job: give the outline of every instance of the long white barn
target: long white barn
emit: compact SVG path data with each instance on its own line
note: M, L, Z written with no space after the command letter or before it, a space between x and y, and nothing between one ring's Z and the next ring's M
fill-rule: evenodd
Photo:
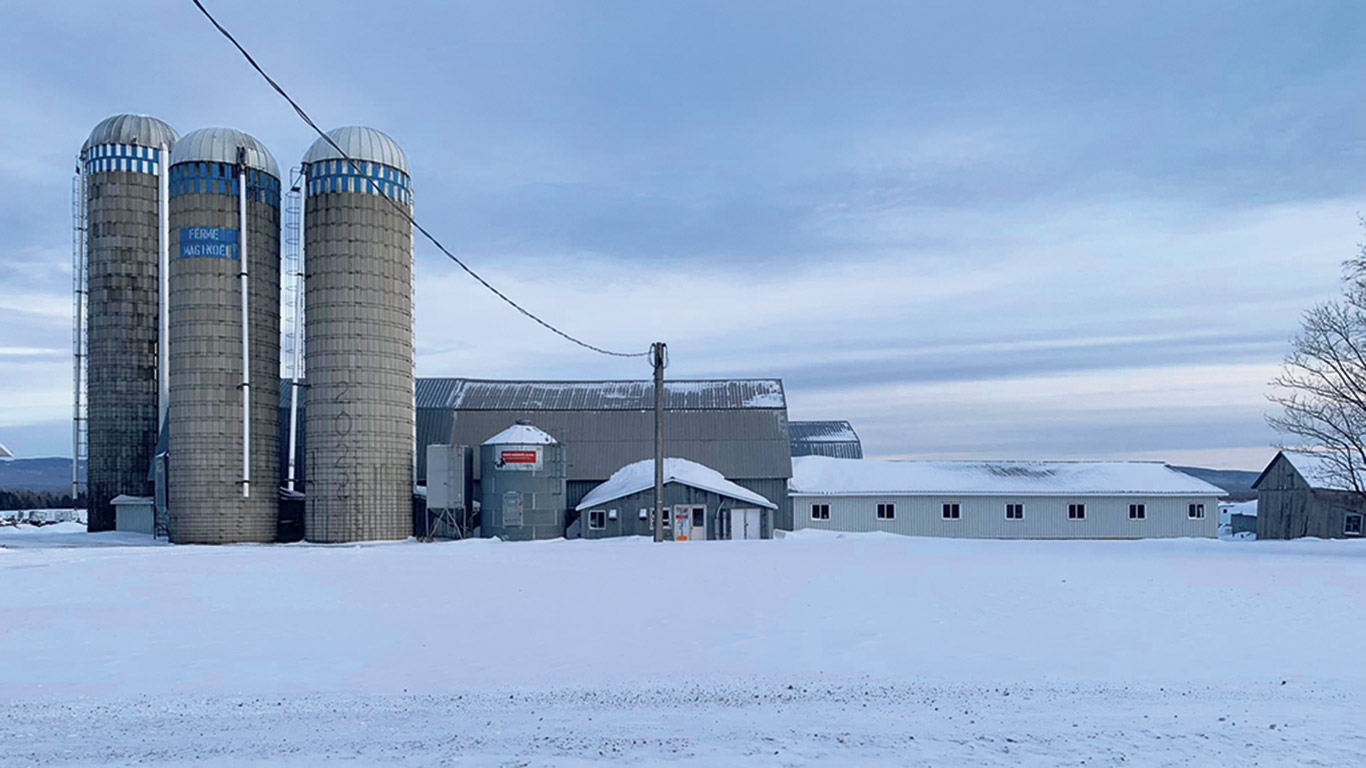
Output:
M1219 488L1158 462L933 461L896 461L841 459L818 456L794 457L790 493L795 527L857 532L882 531L909 535L972 538L1119 539L1217 536Z

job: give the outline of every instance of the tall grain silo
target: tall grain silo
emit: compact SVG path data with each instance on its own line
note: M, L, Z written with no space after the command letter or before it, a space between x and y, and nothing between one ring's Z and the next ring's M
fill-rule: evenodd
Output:
M278 389L279 385L281 190L278 167L270 153L253 137L230 128L205 128L182 136L172 151L170 173L171 260L169 294L170 386L169 441L169 538L176 543L269 542L277 534L279 471Z
M342 151L320 138L305 155L304 251L307 262L305 289L305 368L308 382L305 433L307 467L305 537L312 542L340 542L407 538L411 534L415 435L413 324L413 254L410 182L405 154L390 137L369 127L342 127L327 134Z
M76 210L84 209L86 290L86 358L77 362L85 367L87 407L88 487L89 531L113 530L116 521L110 500L119 495L150 496L148 473L158 432L160 410L165 407L163 387L164 361L159 360L160 289L162 256L166 243L167 206L164 161L178 136L165 122L145 115L122 114L105 119L96 126L81 149L82 182Z

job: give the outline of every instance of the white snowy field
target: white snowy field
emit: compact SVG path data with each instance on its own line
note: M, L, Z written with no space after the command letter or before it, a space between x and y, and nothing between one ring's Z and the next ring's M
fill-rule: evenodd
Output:
M1366 618L1366 545L1358 542L1228 542L1197 540L1119 542L975 541L807 532L779 540L654 545L645 540L303 546L170 547L129 535L51 531L0 534L0 765L132 764L305 765L334 762L487 765L694 764L841 765L1366 765L1366 738L1356 725L1366 696L1366 666L1359 663Z

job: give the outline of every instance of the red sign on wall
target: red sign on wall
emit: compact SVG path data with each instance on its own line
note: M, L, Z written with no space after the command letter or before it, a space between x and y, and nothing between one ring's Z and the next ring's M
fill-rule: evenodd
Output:
M501 462L505 464L533 464L539 462L539 453L534 450L505 450L500 453Z

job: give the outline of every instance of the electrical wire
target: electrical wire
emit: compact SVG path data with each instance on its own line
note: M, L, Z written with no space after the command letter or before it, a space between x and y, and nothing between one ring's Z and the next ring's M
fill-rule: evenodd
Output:
M650 351L631 353L609 350L586 342L560 329L525 308L494 286L448 249L432 234L416 220L407 207L382 192L377 182L367 175L360 174L360 167L336 142L321 129L300 105L260 66L254 58L237 40L210 12L200 0L191 1L215 28L238 50L248 63L294 110L300 118L349 163L350 167L373 188L383 198L389 201L413 227L472 278L514 309L551 332L574 344L597 353L614 357L629 358L646 357L650 355Z

